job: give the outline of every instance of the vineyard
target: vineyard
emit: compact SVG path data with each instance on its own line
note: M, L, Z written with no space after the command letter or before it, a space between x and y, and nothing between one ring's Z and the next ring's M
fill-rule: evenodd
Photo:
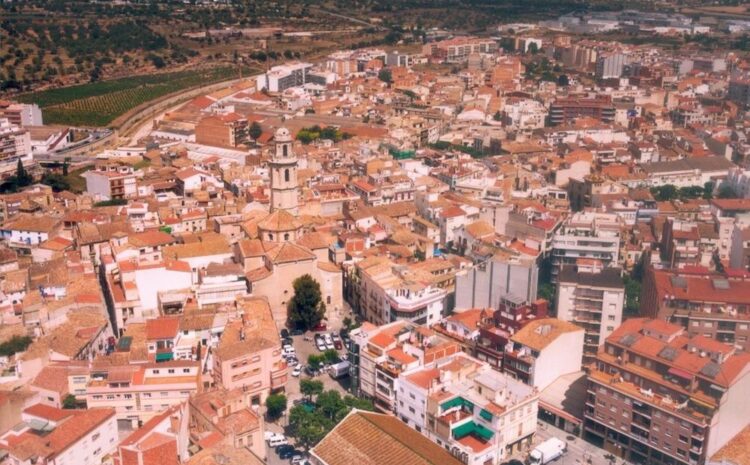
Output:
M48 124L62 124L76 126L106 126L119 116L140 105L178 91L187 89L200 85L206 85L235 77L236 70L226 67L198 71L190 71L129 77L115 80L98 82L22 95L19 100L37 103L43 110L44 121Z

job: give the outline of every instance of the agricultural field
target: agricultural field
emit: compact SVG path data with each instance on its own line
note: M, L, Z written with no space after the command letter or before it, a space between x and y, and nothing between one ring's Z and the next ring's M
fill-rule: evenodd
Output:
M234 78L237 74L237 70L228 66L210 69L138 76L99 82L20 95L17 99L26 103L37 103L43 110L45 123L78 126L88 126L103 127L108 125L119 116L140 105L175 92Z

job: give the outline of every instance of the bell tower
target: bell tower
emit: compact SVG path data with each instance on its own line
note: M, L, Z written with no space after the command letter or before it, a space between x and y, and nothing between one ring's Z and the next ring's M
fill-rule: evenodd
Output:
M292 139L290 133L286 128L282 127L277 130L274 137L275 141L275 152L272 157L269 164L270 168L271 188L271 212L279 210L284 210L296 216L298 213L298 193L297 170L297 159L292 151Z

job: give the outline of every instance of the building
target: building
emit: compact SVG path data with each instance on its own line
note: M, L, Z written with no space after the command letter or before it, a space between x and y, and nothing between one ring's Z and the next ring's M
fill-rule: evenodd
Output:
M615 121L616 110L609 96L598 96L593 98L583 97L570 97L558 98L551 104L549 112L549 122L551 126L564 125L569 125L579 118L593 118L607 124L611 124Z
M266 444L264 438L264 428L262 416L258 412L258 406L253 404L253 397L251 393L238 389L230 391L220 389L208 391L197 395L190 399L190 429L193 439L199 443L213 435L218 434L222 436L223 440L231 444L237 449L246 448L259 457L266 457Z
M598 80L607 79L620 78L623 74L624 67L627 63L627 56L621 53L616 52L612 53L600 54L597 58L596 62L595 75Z
M373 399L375 407L383 411L392 412L396 409L396 394L395 383L400 374L404 371L428 364L457 353L461 351L461 346L453 340L443 336L431 329L415 326L403 321L398 321L379 327L367 323L352 331L349 352L351 383L351 389L359 396Z
M249 124L247 118L233 112L228 114L205 116L195 127L195 139L196 143L212 146L233 148L248 143L248 134Z
M750 80L744 77L736 77L729 80L728 99L738 105L743 109L750 107Z
M352 272L348 275L349 287L353 288L351 301L353 309L369 322L379 325L398 320L405 320L418 324L431 325L439 321L446 307L447 291L430 281L424 280L423 276L412 273L411 268L398 265L385 256L372 256L356 263Z
M7 118L0 118L0 163L7 166L6 172L16 168L17 160L30 161L30 157L32 153L32 149L30 132L26 129L11 123Z
M40 108L37 104L27 104L5 101L0 101L0 118L5 118L13 125L21 127L36 126L42 126L43 124L42 112Z
M117 199L123 199L135 197L138 193L137 184L137 176L132 167L124 165L99 165L96 169L87 171L82 175L86 180L86 187L87 193L93 195L95 199L102 201Z
M249 397L252 405L262 405L271 392L283 390L287 380L287 365L281 354L281 345L278 332L268 301L261 297L251 297L237 300L237 310L241 318L227 323L217 346L213 352L213 372L216 385L221 386L227 390L242 389Z
M282 92L287 89L304 85L308 82L308 73L312 71L313 65L309 63L297 62L272 67L269 71L258 78L258 87L261 89L265 88L270 92Z
M569 266L564 266L558 278L557 299L557 318L576 324L586 330L584 345L584 362L590 361L596 354L600 345L622 322L625 293L621 268L589 268Z
M750 347L750 274L733 270L723 273L715 273L700 269L664 270L649 268L644 277L641 296L641 311L643 315L673 322L685 328L688 334L692 336L699 335L737 346L747 351Z
M201 367L199 362L181 360L156 363L128 364L98 364L92 367L90 378L86 387L85 397L88 408L106 407L115 409L117 421L125 427L137 427L147 422L162 411L185 402L201 389Z
M349 465L356 464L399 465L403 464L416 465L459 465L463 463L443 448L407 426L394 416L363 411L353 410L343 419L310 451L312 465Z
M119 444L115 457L119 460L119 465L178 465L185 462L189 457L189 429L188 406L186 402L169 408L152 418L140 428L134 431Z
M428 43L423 46L422 53L434 60L442 62L455 63L466 62L471 54L482 53L491 54L498 50L498 45L495 40L470 37L457 37L451 39L435 42Z
M733 347L699 335L690 337L682 327L659 320L635 318L626 321L608 337L589 370L585 412L584 435L586 439L620 457L638 463L685 465L704 463L745 427L750 410L746 397L750 384L750 354L738 351Z
M506 347L503 360L503 372L541 391L545 389L561 376L581 371L584 342L584 328L556 318L545 318L531 321L510 337L510 341Z
M523 451L530 444L537 427L538 394L535 389L494 370L487 365L461 353L420 368L402 373L397 380L397 403L396 414L402 421L443 447L465 464L486 464L499 465L512 454Z
M0 437L0 447L6 452L10 462L15 465L98 465L117 448L118 430L114 409L110 408L90 408L86 410L67 410L36 404L24 410L22 414L22 421Z
M745 199L750 199L750 171L744 169L739 167L734 167L729 170L727 180L726 178L726 183L732 190L732 191L737 197Z
M456 309L481 308L499 309L502 301L507 300L520 303L535 301L537 295L538 275L539 270L535 259L527 258L517 254L497 253L487 260L476 264L469 268L456 272Z
M616 266L620 261L620 235L621 221L618 214L610 213L585 212L577 212L567 219L563 225L553 236L551 258L553 266L553 280L556 281L559 270L565 265L586 264L592 260L605 267Z
M717 185L727 178L729 170L736 166L730 161L723 157L711 156L707 157L693 157L670 161L648 163L641 166L647 175L646 183L651 187L655 187L670 184L678 187L703 186L708 182L713 182Z

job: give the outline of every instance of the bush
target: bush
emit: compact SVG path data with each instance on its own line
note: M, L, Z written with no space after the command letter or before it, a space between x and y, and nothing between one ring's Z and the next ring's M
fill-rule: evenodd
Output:
M275 420L279 418L285 412L287 405L287 399L285 395L281 394L272 394L267 397L266 402L266 414L271 421Z
M10 356L16 353L25 351L29 345L33 342L32 338L28 336L21 336L15 335L9 340L1 344L0 345L0 356Z
M125 199L112 199L110 200L102 201L94 203L93 207L99 207L118 206L127 205L128 201Z

